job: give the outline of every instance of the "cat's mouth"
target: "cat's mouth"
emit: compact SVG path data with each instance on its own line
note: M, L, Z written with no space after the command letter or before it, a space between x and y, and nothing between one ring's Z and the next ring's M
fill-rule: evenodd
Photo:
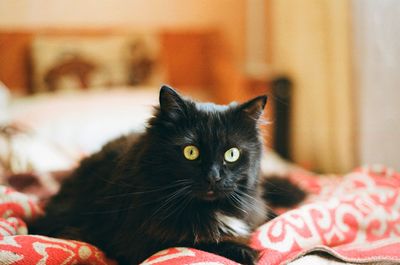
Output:
M223 199L227 197L230 192L231 191L226 190L222 191L223 190L209 189L207 190L199 192L198 192L194 195L198 198L197 199L208 202L212 202L214 201Z
M216 192L212 190L208 190L203 197L204 200L209 201L213 201L217 199L218 197L218 196Z

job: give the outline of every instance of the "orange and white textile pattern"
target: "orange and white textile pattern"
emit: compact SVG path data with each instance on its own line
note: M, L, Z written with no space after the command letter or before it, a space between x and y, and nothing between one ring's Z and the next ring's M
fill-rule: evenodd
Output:
M277 218L261 226L253 235L251 245L262 252L260 264L271 265L285 263L297 258L316 251L327 252L345 262L384 261L400 262L400 174L384 167L364 167L356 170L340 179L335 177L313 178L297 176L297 179L307 180L309 185L301 185L311 187L314 192L302 206L284 213Z
M8 187L0 186L0 264L30 265L35 264L47 265L76 264L115 265L116 263L107 259L103 253L95 247L86 243L70 240L65 240L35 235L28 235L25 221L41 214L41 210L37 205L36 200L21 193L15 191Z
M183 265L181 264L190 265L238 265L238 263L232 261L220 256L206 252L194 249L176 247L178 248L172 248L158 252L140 264L141 265Z
M342 177L334 176L318 176L300 175L291 177L311 193L308 198L301 206L287 211L257 229L251 239L251 245L262 252L259 264L266 265L286 264L300 257L316 251L327 252L346 262L391 261L400 263L400 174L383 167L381 168L361 168ZM42 212L34 199L9 188L0 186L0 264L30 265L35 264L48 265L71 264L116 265L116 262L109 259L97 248L87 243L27 234L27 228L23 220L33 218ZM188 248L177 247L157 252L146 260L141 265L233 265L238 263L210 253Z

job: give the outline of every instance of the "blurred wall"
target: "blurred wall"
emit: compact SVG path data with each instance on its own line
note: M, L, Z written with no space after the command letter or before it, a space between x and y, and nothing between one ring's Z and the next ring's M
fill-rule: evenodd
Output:
M245 0L220 0L216 1L212 0L191 1L183 0L148 0L144 1L138 0L90 0L86 1L76 0L1 0L0 5L0 28L65 27L117 27L156 30L168 28L180 28L184 29L199 28L217 28L223 31L236 63L240 64L244 61L245 29Z
M346 0L304 0L300 1L284 0L269 0L270 4L271 35L269 39L271 48L271 61L276 70L282 73L287 73L294 83L292 94L291 150L294 161L312 170L323 172L345 172L351 170L356 164L355 150L354 99L354 90L352 84L350 26L350 2Z
M400 0L353 0L354 42L355 67L357 76L356 81L358 88L358 96L357 101L359 122L358 126L359 136L359 152L361 163L382 163L400 170L400 71Z

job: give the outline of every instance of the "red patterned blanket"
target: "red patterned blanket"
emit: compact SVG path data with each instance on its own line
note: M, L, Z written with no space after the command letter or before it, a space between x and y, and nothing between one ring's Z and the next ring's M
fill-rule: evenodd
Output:
M400 263L400 174L382 167L378 169L362 168L342 177L328 176L320 177L299 175L291 177L311 194L305 203L295 209L284 212L278 217L260 227L252 236L251 245L260 250L262 254L259 264L273 265L287 263L306 254L319 251L326 252L344 261L351 262L391 261ZM0 186L0 264L42 264L46 265L73 264L97 264L110 265L116 263L107 259L99 249L86 243L27 234L27 228L24 221L41 213L35 199L6 187ZM225 265L235 263L224 258L197 250L177 247L159 252L141 263L147 265L196 264Z

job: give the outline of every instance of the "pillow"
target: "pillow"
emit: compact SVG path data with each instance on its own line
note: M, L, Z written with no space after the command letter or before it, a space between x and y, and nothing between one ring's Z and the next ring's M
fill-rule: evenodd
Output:
M141 85L158 84L161 79L162 81L159 63L159 41L155 34L128 34L124 35L113 35L84 37L78 36L58 36L40 35L34 38L31 45L31 49L33 92L44 91L68 90L79 88L100 88L127 85Z
M67 93L45 94L32 97L19 98L12 101L9 110L10 120L14 123L30 129L38 137L52 143L72 154L85 155L99 150L101 146L111 139L132 131L144 131L146 121L152 114L152 106L157 104L158 94L158 89L153 89L146 87L132 89L127 87L112 90L82 91Z

